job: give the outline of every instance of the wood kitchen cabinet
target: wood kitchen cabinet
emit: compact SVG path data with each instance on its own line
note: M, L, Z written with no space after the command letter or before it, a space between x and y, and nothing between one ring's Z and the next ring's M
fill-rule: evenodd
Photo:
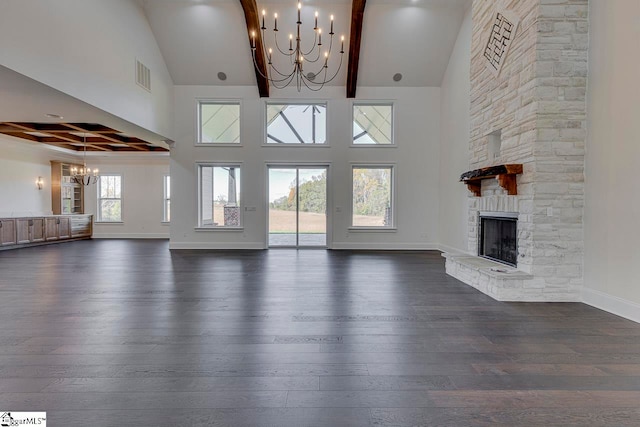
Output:
M77 240L91 238L92 234L93 219L93 215L58 215L54 216L19 218L0 218L0 250L73 240Z
M0 247L5 246L13 245L17 244L16 228L15 223L15 219L0 219Z

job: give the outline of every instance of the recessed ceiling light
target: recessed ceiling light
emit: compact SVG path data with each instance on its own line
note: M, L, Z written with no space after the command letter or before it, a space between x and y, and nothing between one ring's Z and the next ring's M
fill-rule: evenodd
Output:
M63 119L63 116L57 114L47 113L44 115L49 118L61 120Z
M397 73L393 75L393 80L396 82L398 82L402 80L403 76L401 73Z
M218 79L222 81L224 81L228 78L227 77L226 73L222 72L218 72L217 75Z

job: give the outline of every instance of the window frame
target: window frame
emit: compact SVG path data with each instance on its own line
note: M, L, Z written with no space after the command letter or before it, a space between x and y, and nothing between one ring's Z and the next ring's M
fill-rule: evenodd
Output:
M171 174L164 174L163 177L163 218L162 223L166 224L170 224L170 202L171 198L170 195L171 183L170 185L171 178ZM167 193L169 193L169 197L167 197Z
M395 132L397 127L396 124L396 102L392 100L360 100L356 101L352 101L351 104L350 138L350 148L397 148L397 145ZM358 144L354 143L353 130L353 126L355 118L355 108L358 106L391 106L391 144Z
M397 232L397 224L396 220L397 216L396 208L397 206L396 199L397 189L396 191L397 169L396 163L387 162L383 163L368 163L359 162L350 164L350 180L349 223L348 232ZM353 183L354 185L353 174L354 169L390 169L391 173L391 178L390 189L391 193L390 197L391 219L391 224L387 226L359 226L353 225L353 218L354 214L353 209L354 192Z
M197 223L195 229L197 231L240 231L244 230L244 206L243 195L244 193L243 162L228 162L206 161L196 162L197 194ZM240 199L238 204L239 212L239 226L209 225L202 225L202 167L233 167L240 170Z
M330 137L329 132L330 126L329 105L329 101L325 99L306 100L294 99L265 99L263 103L263 112L262 116L263 130L263 135L262 146L265 147L307 147L305 148L314 147L318 148L323 147L330 147ZM325 123L325 143L285 143L281 144L268 142L268 133L267 114L269 105L321 105L325 107L325 114L326 118Z
M243 104L241 99L223 99L199 98L196 101L196 115L195 146L204 147L242 147L243 121ZM202 141L202 108L201 110L202 105L237 105L239 109L239 118L238 122L239 130L239 142L206 142Z
M96 221L97 224L120 224L124 223L124 203L123 199L124 191L124 178L122 173L104 173L98 175L98 178L96 190L97 191L96 196L97 207L96 212L97 216ZM100 197L101 191L101 178L115 176L120 177L120 198L104 198ZM102 216L101 201L104 200L120 200L120 219L117 221L113 221L103 220Z

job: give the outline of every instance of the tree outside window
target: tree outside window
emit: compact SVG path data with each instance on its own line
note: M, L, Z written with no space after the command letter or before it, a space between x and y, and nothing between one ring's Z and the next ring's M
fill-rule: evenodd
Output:
M122 222L122 179L121 175L100 175L98 182L98 222Z
M389 166L354 166L352 170L352 226L357 227L391 227L393 223L392 186L392 180L393 168Z

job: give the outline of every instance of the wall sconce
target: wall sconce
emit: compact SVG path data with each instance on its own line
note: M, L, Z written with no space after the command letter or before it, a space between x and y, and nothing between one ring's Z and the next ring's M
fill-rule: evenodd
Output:
M36 181L36 183L38 190L42 190L44 183L43 179L40 175Z

